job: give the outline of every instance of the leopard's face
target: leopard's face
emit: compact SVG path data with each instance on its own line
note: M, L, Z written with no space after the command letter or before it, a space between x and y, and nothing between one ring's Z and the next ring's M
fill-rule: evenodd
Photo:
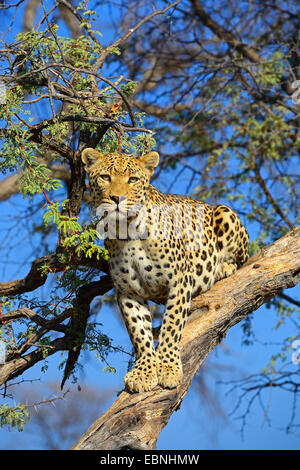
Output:
M117 154L103 155L93 149L85 149L82 154L82 159L89 177L90 185L90 193L92 198L93 204L97 209L98 215L104 215L120 220L124 218L129 219L133 218L137 216L140 208L144 205L146 200L150 179L158 162L159 158L157 152L152 152L140 158Z

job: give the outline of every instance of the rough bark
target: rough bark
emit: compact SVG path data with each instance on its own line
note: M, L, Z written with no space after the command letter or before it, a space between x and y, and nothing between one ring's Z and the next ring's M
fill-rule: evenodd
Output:
M103 414L88 430L72 448L74 450L124 450L128 449L143 450L155 449L158 436L162 429L167 423L172 413L179 408L194 376L207 356L220 342L228 330L273 297L280 293L284 289L293 287L300 281L300 226L272 244L264 248L236 273L228 278L216 283L211 290L195 299L192 303L190 321L186 326L183 334L181 350L184 374L183 382L175 389L167 390L157 386L153 391L137 394L129 394L124 390L108 411Z

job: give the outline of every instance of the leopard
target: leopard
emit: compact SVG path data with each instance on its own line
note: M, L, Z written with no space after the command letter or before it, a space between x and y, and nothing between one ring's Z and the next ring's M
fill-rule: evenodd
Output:
M131 393L148 392L159 386L169 390L178 387L183 379L183 372L180 349L182 335L189 313L192 299L207 291L218 281L231 275L248 260L249 235L236 212L224 204L213 205L188 196L163 193L149 182L159 163L159 152L151 151L141 156L117 152L105 154L92 148L86 148L80 155L89 180L90 197L96 212L98 222L97 229L104 238L104 245L109 254L109 270L114 286L117 301L135 353L135 362L133 368L127 372L124 378L125 389ZM158 337L154 339L153 328L153 304L163 305L164 311Z

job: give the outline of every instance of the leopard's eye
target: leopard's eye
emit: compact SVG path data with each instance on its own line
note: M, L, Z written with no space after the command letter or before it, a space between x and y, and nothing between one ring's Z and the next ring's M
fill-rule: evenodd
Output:
M139 181L139 178L135 177L130 177L128 180L129 183L135 183Z
M111 180L110 175L102 174L104 175L100 175L100 177L103 181L110 182Z

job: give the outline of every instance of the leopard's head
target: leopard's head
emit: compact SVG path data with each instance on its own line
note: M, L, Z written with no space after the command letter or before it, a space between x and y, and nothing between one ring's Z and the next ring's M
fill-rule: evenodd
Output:
M116 216L120 220L123 215L127 217L131 214L139 207L145 204L151 177L159 161L159 156L157 152L151 152L139 158L117 153L105 155L91 148L87 148L82 153L82 160L89 177L90 187L90 192L94 206L100 209L101 212Z

